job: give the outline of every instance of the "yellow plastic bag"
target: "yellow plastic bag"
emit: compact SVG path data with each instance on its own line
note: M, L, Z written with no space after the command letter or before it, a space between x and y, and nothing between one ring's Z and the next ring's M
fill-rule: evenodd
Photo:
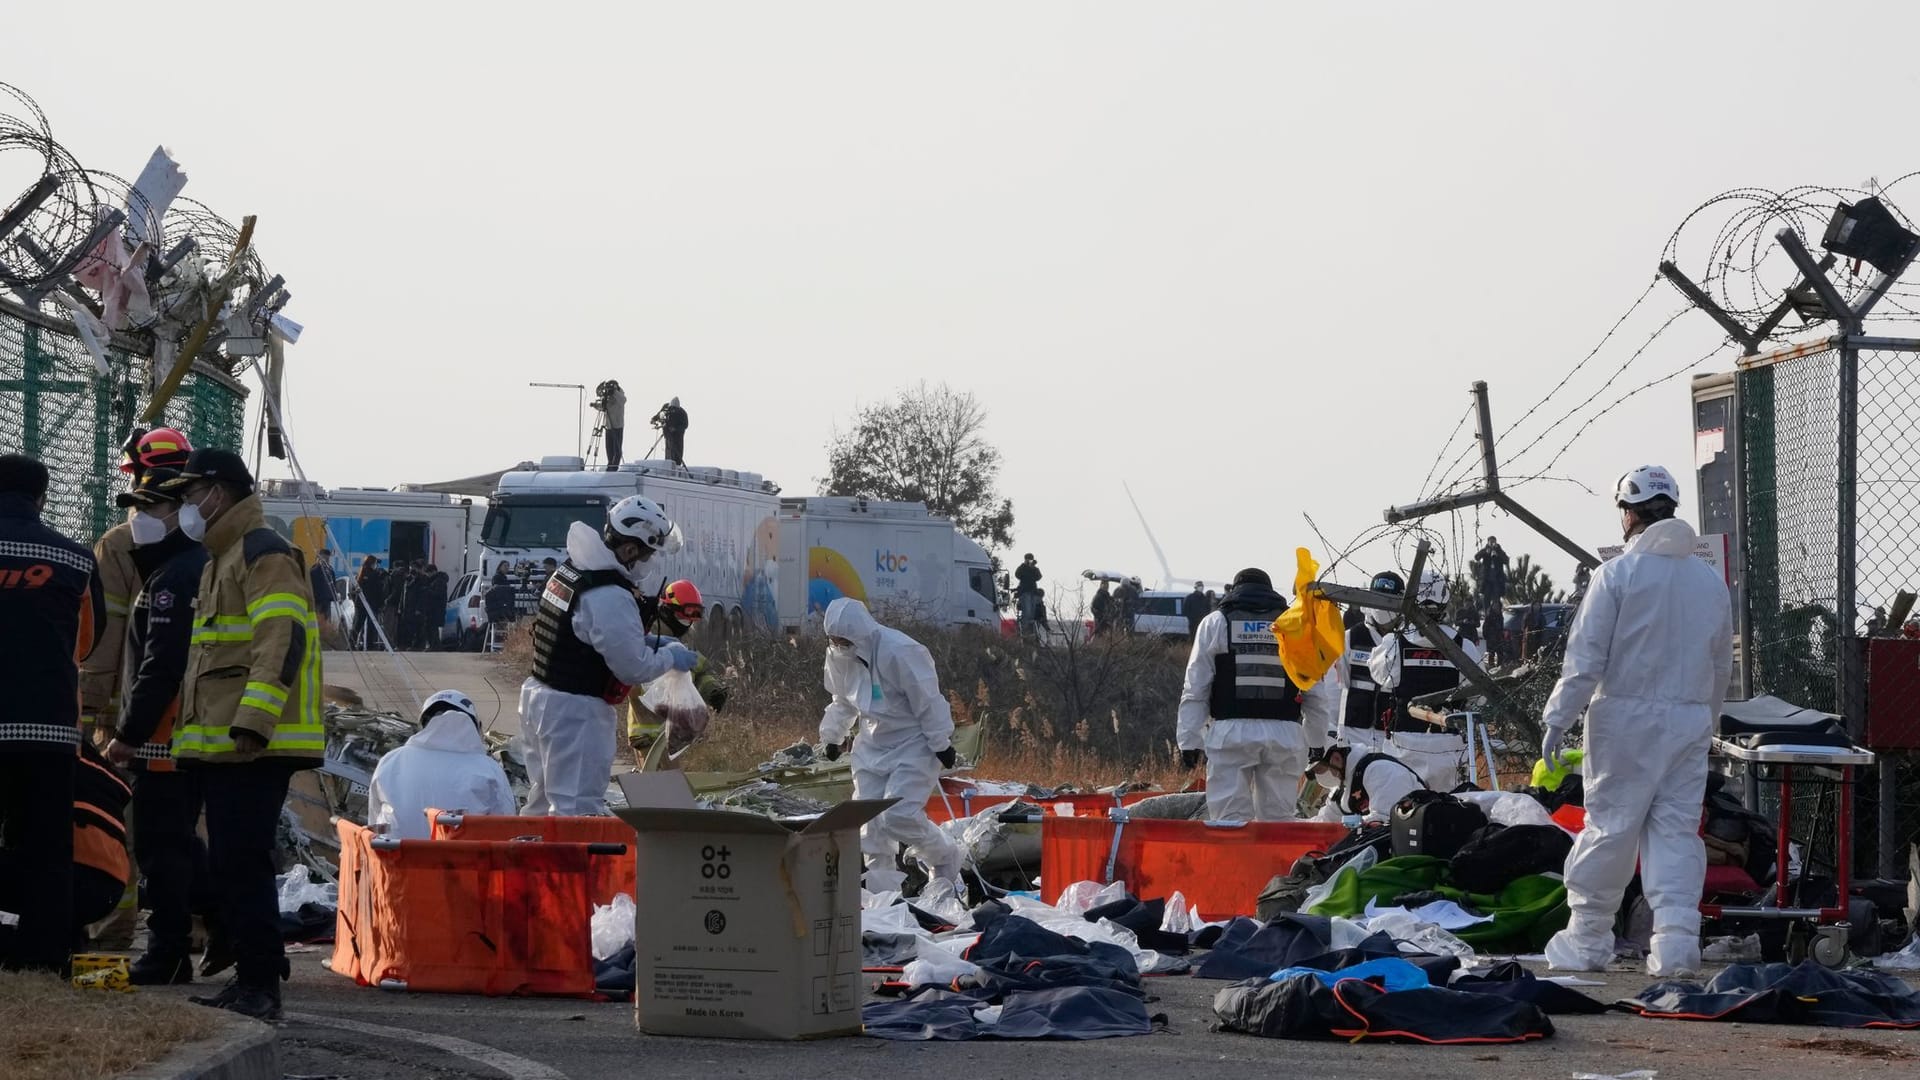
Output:
M1282 666L1293 683L1303 691L1310 689L1320 681L1345 652L1345 635L1343 621L1337 605L1321 596L1315 587L1319 566L1305 547L1296 549L1297 567L1292 605L1275 620L1271 627L1276 637Z

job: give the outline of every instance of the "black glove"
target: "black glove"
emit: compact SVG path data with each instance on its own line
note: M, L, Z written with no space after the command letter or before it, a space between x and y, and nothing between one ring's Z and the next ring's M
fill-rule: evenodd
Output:
M827 761L835 761L840 757L842 750L841 744L834 743L823 746L823 755Z
M1180 761L1183 768L1192 769L1198 766L1201 760L1202 750L1180 750Z
M935 756L943 768L951 769L955 766L957 759L956 751L951 746L936 752Z

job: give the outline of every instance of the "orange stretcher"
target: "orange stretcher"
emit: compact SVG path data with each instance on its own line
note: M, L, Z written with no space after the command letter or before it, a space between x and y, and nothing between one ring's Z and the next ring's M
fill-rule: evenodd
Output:
M623 893L636 900L636 863L633 848L634 829L614 816L536 816L480 815L430 809L426 811L433 840L500 841L535 839L551 843L600 844L622 845L623 853L592 859L589 866L588 896L594 905L610 904L614 896Z
M1046 816L1042 819L1042 900L1054 904L1066 886L1078 881L1123 882L1134 896L1143 899L1168 898L1178 890L1205 920L1215 921L1241 915L1254 915L1257 898L1274 876L1287 873L1297 859L1311 851L1323 850L1348 835L1342 824L1292 821L1242 823L1130 818L1119 808L1105 818Z
M955 792L950 787L945 797L938 793L929 798L926 808L929 819L938 824L960 817L969 817L987 810L1020 801L1040 806L1044 814L1103 818L1110 810L1130 806L1144 799L1169 793L1158 791L1139 791L1116 796L1110 793L1073 793L1041 798L1025 795L999 794L981 794L971 787Z
M588 886L592 864L622 852L631 861L631 845L453 840L395 840L343 819L336 826L340 843L339 897L332 971L364 985L400 990L497 995L590 996L594 991Z

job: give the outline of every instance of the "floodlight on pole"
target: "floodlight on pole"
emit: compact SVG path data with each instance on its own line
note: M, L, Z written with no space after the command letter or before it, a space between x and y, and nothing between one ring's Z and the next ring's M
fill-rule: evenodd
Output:
M1876 196L1855 203L1839 202L1822 239L1823 248L1838 255L1862 260L1884 273L1897 275L1904 267L1920 238L1903 226Z
M529 387L548 388L575 389L577 393L576 426L576 454L584 458L584 440L585 384L578 384L543 382L529 382Z

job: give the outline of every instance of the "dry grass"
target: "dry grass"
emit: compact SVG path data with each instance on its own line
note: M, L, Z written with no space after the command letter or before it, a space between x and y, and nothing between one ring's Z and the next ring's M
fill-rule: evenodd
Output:
M106 1080L158 1059L180 1044L208 1037L215 1031L215 1018L209 1010L163 996L139 993L125 994L73 989L65 980L45 975L0 974L0 1074L11 1080Z
M1069 648L1038 648L973 631L913 629L912 633L933 652L957 724L984 723L987 734L977 776L1085 788L1135 781L1177 791L1194 777L1178 767L1173 747L1173 721L1185 662L1185 648L1146 639L1113 638ZM746 635L722 642L698 633L690 643L705 653L731 687L728 709L709 727L706 737L677 763L689 771L745 771L799 740L814 742L826 697L822 684L824 638ZM510 634L496 659L516 681L532 666L531 628L525 622Z

